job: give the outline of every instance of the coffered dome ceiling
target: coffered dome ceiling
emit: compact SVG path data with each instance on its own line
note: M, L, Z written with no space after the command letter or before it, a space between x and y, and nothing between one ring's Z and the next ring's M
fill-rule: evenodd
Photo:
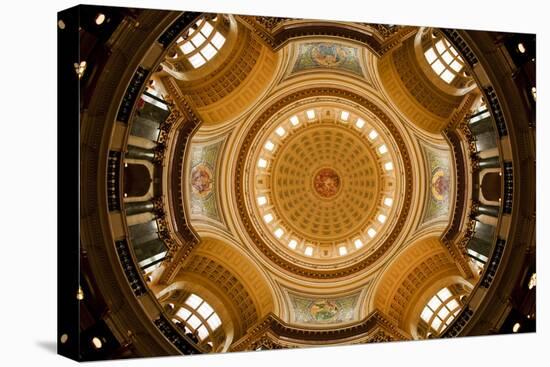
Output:
M411 204L413 177L408 149L399 129L382 107L357 94L334 88L307 88L280 99L275 98L251 122L245 133L236 162L235 191L240 217L252 244L280 268L304 276L327 279L349 276L374 264L392 247L403 228Z
M349 101L338 91L336 95L303 100L296 106L287 106L266 121L252 141L251 148L247 154L245 171L250 173L242 182L248 209L247 214L254 230L269 249L269 254L277 254L295 264L319 271L345 268L369 256L387 240L388 234L395 224L401 203L395 199L396 193L402 191L404 178L401 157L396 148L396 143L388 129L372 112L366 113L364 107Z

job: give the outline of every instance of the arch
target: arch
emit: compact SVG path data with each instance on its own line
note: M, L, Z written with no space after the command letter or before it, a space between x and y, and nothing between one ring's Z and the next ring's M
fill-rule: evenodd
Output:
M460 94L456 94L451 90L442 90L439 84L449 87L444 81L440 80L438 76L434 74L422 53L418 57L415 45L415 38L411 37L403 42L402 46L385 55L377 60L377 73L380 79L382 89L389 99L415 127L432 134L438 134L445 128L454 111L460 107L465 97ZM434 75L427 74L428 71ZM427 71L422 69L427 67Z
M150 188L152 181L151 175L149 170L144 164L138 164L133 163L125 165L124 171L124 193L129 197L141 197L147 194Z
M195 291L209 301L215 309L218 304L228 311L226 315L220 314L221 320L232 320L225 327L227 342L230 337L237 338L243 335L250 326L270 312L277 313L279 308L273 288L251 259L242 252L234 245L225 240L211 234L202 237L201 242L196 248L192 255L185 263L170 285L163 289L161 284L155 287L157 297L162 298L168 292L175 289L184 289L188 291ZM210 298L206 295L210 293Z
M410 330L409 326L411 313L426 289L430 287L441 279L460 276L460 272L454 261L447 253L437 236L433 235L416 240L409 245L388 265L383 274L374 288L371 307L381 311L394 321L404 330Z
M487 172L481 176L481 183L480 187L483 198L490 202L498 203L501 198L501 184L502 178L500 172Z

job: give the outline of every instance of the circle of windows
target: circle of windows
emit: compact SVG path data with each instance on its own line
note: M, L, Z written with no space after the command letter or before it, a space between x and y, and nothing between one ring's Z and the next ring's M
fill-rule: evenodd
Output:
M267 140L263 143L262 150L256 164L258 170L267 170L271 163L270 157L277 148L290 133L292 129L296 129L305 124L319 122L320 112L315 107L290 116L284 123L278 126ZM280 226L274 212L270 210L269 195L257 191L256 199L264 224L268 226L275 237L285 246L308 257L314 257L319 250L313 245L288 233ZM343 124L352 124L355 129L364 134L366 139L376 150L384 173L389 176L394 177L394 164L387 145L377 130L360 117L353 115L347 110L339 110L337 121ZM373 223L365 231L349 241L337 246L338 256L345 256L362 248L376 237L381 230L388 217L394 202L393 191L388 191L384 195L378 212Z

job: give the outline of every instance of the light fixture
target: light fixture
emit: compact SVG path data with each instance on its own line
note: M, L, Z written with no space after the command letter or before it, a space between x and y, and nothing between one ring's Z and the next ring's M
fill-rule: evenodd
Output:
M289 240L288 247L292 249L296 249L297 245L297 241L295 240L291 240L290 242Z
M58 22L58 28L62 30L65 29L66 25L64 21L60 19Z
M311 246L307 246L305 249L304 254L307 256L312 256L313 252L313 248Z
M377 220L381 223L385 223L385 222L387 218L384 214L379 214L377 218Z
M77 292L76 296L77 300L82 301L84 298L84 293L81 287L82 286L79 286Z
M390 162L386 162L384 165L384 169L387 171L389 171L393 170L393 164L390 160Z
M290 118L290 121L293 126L297 126L299 123L300 122L298 117L295 115Z
M79 63L74 63L74 67L76 72L79 79L81 79L85 71L87 66L87 62L86 61L82 61Z
M100 25L104 23L106 19L106 18L105 14L101 13L98 13L95 19L95 23L98 25Z
M518 43L517 48L519 52L523 54L524 53L526 52L526 49L522 42Z
M378 150L380 154L384 154L388 152L388 149L386 145L385 144L381 145L378 149Z
M370 227L367 231L367 235L368 234L370 238L373 238L376 234L377 233L375 229L371 228Z
M354 244L356 248L357 249L361 248L363 246L363 242L359 239L356 239L354 242Z
M362 129L365 125L365 121L363 119L359 118L358 118L355 124L357 128Z
M384 200L384 204L389 207L391 207L393 203L393 199L389 197L386 197Z
M267 202L267 198L264 196L260 196L257 198L258 204L258 205L262 206L266 204Z
M63 344L65 344L68 340L68 334L64 333L66 334L62 334L60 338L60 342Z
M519 330L521 326L521 324L517 322L513 325L512 330L512 332L517 333Z
M103 343L101 339L97 337L93 337L91 341L92 344L95 349L99 349L102 348L103 344Z
M258 167L263 168L267 167L267 160L266 160L262 158L261 157L258 161Z
M307 113L306 114L308 118L309 119L311 120L315 118L315 111L313 110L309 110L305 112Z
M535 286L536 287L537 280L537 276L536 273L533 273L530 278L529 281L528 285L528 289L532 290Z
M268 140L265 145L265 148L269 151L273 151L275 145L274 144L274 143L269 140Z

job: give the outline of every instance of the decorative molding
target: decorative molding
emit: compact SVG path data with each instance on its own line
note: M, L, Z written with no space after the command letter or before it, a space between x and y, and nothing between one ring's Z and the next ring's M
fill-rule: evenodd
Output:
M407 340L410 338L391 322L380 311L375 310L364 319L356 323L342 327L327 329L308 329L289 325L273 314L269 314L249 329L246 335L232 345L231 351L244 351L255 350L263 346L272 349L277 349L307 344L316 345L329 345L343 342L356 344L363 343L387 341ZM355 341L348 340L355 339Z
M237 202L237 208L245 228L253 243L276 265L297 275L321 279L332 279L349 275L365 269L379 259L394 243L403 228L411 207L412 193L412 164L403 139L397 128L387 115L375 104L363 97L352 92L336 88L325 87L305 89L283 97L275 102L264 111L251 126L241 146L238 156L235 174L235 194ZM384 243L363 260L344 268L325 270L318 270L296 265L291 263L282 257L267 245L253 224L245 204L245 195L243 191L245 176L245 162L255 136L268 119L281 109L300 100L317 96L331 96L349 100L360 105L376 115L388 130L399 147L403 163L405 176L403 205L395 226Z

